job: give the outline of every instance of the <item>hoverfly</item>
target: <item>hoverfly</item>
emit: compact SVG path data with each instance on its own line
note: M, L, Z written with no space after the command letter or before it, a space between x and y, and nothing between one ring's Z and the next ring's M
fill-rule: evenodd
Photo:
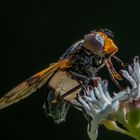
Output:
M23 82L7 93L0 99L0 110L15 103L29 96L37 90L47 83L47 94L45 98L45 102L43 106L47 113L54 118L56 122L60 122L64 120L70 105L70 101L76 98L77 94L81 92L90 82L95 76L98 71L105 66L106 66L111 77L115 84L120 87L119 83L116 81L122 79L120 75L116 71L113 66L111 62L111 58L114 58L124 66L123 62L119 58L114 55L118 50L117 46L114 43L112 39L111 40L112 35L111 31L107 30L100 29L99 31L93 31L83 37L85 38L75 43L70 47L68 49L60 58L57 62L52 64L47 68L40 72L32 76L28 79Z

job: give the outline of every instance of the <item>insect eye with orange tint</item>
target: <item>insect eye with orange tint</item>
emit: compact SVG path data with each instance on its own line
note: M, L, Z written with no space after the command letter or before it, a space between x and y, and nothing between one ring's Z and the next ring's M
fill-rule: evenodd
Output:
M88 44L87 48L88 46L90 50L91 49L92 51L92 49L98 51L98 52L102 52L103 50L104 42L103 38L98 34L96 33L92 34L94 33L86 35L85 34L85 38L83 39L85 39L85 43Z

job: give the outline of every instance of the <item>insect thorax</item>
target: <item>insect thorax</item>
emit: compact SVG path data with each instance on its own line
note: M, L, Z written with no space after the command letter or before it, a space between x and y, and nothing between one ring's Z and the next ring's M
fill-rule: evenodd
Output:
M94 76L95 76L96 72L95 74L95 69L101 64L101 60L102 58L94 54L88 50L83 47L81 48L83 49L78 50L77 53L76 53L72 56L72 60L73 64L71 68L69 68L70 73L71 71L78 74L88 77L90 77L90 78Z

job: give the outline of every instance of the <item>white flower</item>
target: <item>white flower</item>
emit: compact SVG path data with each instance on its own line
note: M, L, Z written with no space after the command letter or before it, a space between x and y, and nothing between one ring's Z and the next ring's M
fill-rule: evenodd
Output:
M139 58L140 57L136 56L133 61L133 67L129 65L128 67L128 71L125 70L121 70L122 74L130 83L132 87L131 91L131 95L130 95L133 99L138 98L140 98L140 71Z
M103 123L108 129L123 133L133 137L137 139L139 136L131 134L131 124L128 125L129 119L132 123L131 119L131 115L129 107L130 101L132 102L130 103L139 103L140 106L140 72L139 57L135 56L133 63L133 66L128 66L128 71L124 70L121 70L122 75L129 81L132 87L133 88L127 87L126 89L122 90L118 93L114 93L114 94L113 98L108 91L108 84L107 80L101 81L101 79L97 78L94 79L94 82L96 82L96 86L92 85L88 86L85 90L83 95L79 94L76 100L72 100L71 103L75 106L82 110L84 114L90 116L91 120L91 121L88 125L88 134L90 138L90 139L95 140L97 140L96 139L98 135L98 127L100 123ZM117 124L117 122L121 123L126 129L120 128ZM136 125L140 127L140 122L139 118L138 121L139 125ZM111 117L109 116L113 116L113 120L109 118ZM130 117L128 119L127 115L128 116ZM138 113L140 112L139 110Z
M83 108L84 111L82 112L86 112L86 115L90 116L92 120L90 124L88 124L88 134L91 140L96 140L98 133L98 126L101 121L108 118L109 114L113 113L118 111L120 102L120 100L124 99L129 96L126 95L130 92L128 91L130 90L122 91L118 94L122 95L118 97L117 95L113 97L111 97L107 89L108 85L108 83L106 80L102 81L98 78L93 81L97 83L97 85L96 87L90 86L88 86L86 90L84 95L78 95L77 100L73 100L71 103L75 105L77 105L82 108Z

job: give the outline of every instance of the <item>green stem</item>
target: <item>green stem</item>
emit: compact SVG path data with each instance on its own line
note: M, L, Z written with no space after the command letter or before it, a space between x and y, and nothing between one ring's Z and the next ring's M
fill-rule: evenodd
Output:
M140 132L138 127L133 125L134 124L126 123L127 126L126 126L128 130L133 136L135 139L140 140Z
M123 134L127 135L134 138L138 140L140 140L140 139L137 139L137 137L128 131L119 127L115 121L105 120L102 122L107 129L114 131L119 132Z

